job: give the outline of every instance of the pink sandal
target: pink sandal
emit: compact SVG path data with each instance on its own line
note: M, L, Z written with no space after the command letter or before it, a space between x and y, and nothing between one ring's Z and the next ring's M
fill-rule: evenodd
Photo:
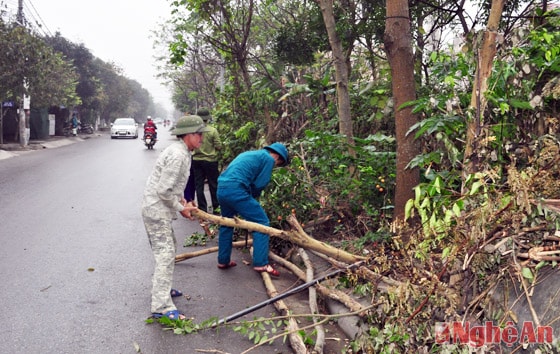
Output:
M254 267L253 269L258 272L261 273L265 272L273 276L278 277L280 276L280 272L272 267L270 264L267 264L267 265L260 267Z
M233 267L235 267L237 265L235 261L231 261L227 264L219 264L216 266L220 269L227 269Z

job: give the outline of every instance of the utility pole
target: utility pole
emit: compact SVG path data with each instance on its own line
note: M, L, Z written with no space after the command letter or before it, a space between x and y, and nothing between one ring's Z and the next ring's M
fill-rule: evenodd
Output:
M26 95L27 83L25 77L22 84L23 88L22 97L19 107L19 140L21 146L28 146L29 132L27 128L27 120L26 109L29 110L30 108L30 97ZM18 5L17 22L19 26L24 26L23 5L23 0L18 0Z
M17 18L17 23L21 26L23 26L23 0L18 0L18 7Z

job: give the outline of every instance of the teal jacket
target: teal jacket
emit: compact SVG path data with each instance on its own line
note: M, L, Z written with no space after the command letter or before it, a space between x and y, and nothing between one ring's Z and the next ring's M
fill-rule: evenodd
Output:
M252 197L257 198L270 181L273 169L275 165L275 160L266 149L250 151L244 152L238 155L221 174L218 179L218 189L242 188L248 192Z

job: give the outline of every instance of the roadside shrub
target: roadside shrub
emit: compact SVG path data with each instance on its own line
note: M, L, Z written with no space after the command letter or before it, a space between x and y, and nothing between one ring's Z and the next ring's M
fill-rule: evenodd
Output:
M366 236L371 239L372 230L377 231L391 213L395 179L395 151L393 138L378 135L356 140L354 148L356 157L351 157L345 136L322 132L306 131L304 138L292 142L289 146L293 161L288 167L275 170L270 184L261 200L271 220L271 226L282 228L288 215L294 214L307 231L317 238L350 239L357 239Z

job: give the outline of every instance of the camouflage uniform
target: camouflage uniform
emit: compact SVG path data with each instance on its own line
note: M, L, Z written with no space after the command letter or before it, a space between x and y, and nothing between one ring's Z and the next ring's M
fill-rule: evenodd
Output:
M145 227L155 260L155 268L152 281L152 286L151 313L164 313L176 309L170 294L175 261L177 243L172 226L172 220L177 218L176 213L181 211L184 207L181 203L182 196L188 179L191 165L192 155L183 141L178 141L164 150L157 159L156 164L147 182L142 203L142 215Z

